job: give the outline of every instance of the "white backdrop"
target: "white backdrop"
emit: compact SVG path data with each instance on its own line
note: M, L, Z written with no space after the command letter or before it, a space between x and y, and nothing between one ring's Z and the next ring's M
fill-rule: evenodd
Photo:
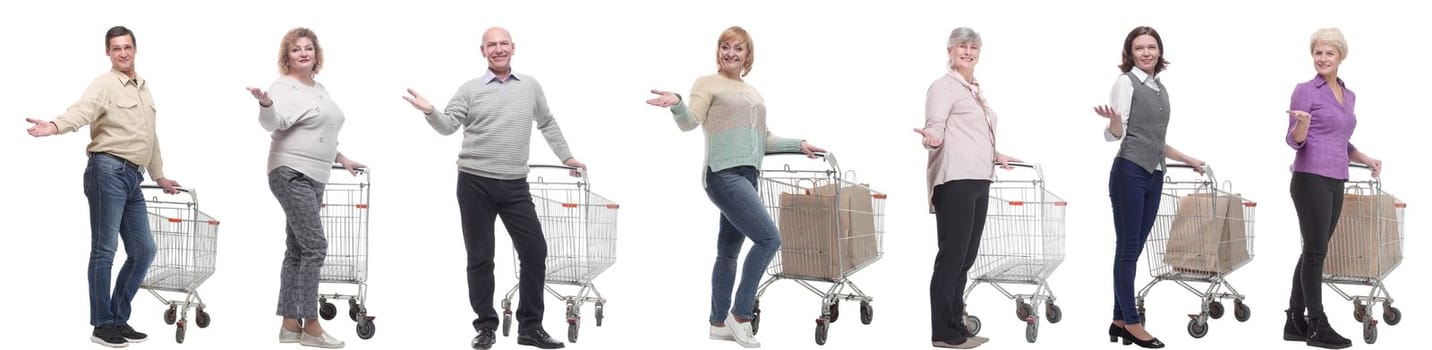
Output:
M1258 202L1256 258L1230 278L1246 294L1254 316L1247 324L1215 319L1208 337L1194 340L1185 333L1186 314L1197 312L1196 298L1172 285L1160 285L1149 302L1149 329L1174 348L1254 346L1302 348L1278 337L1299 240L1288 190L1290 151L1283 141L1292 86L1314 77L1307 39L1319 27L1340 26L1351 44L1340 74L1359 98L1357 146L1385 162L1385 187L1421 213L1427 194L1418 123L1427 73L1408 65L1432 52L1416 40L1429 34L1408 5L1337 2L1200 2L1183 6L1151 2L841 2L588 2L402 1L355 5L344 2L236 1L195 8L155 2L54 1L5 4L0 14L8 72L0 93L9 131L0 134L10 188L3 221L11 249L0 257L6 279L0 328L10 331L7 348L89 347L84 269L89 237L81 178L88 131L38 140L24 134L23 117L51 118L62 112L109 63L101 50L102 33L111 25L127 25L138 34L137 64L157 99L167 175L200 193L204 210L222 220L218 273L201 289L214 319L210 329L190 329L185 345L174 345L173 327L162 324L160 304L146 293L137 297L132 324L155 337L142 348L274 348L279 318L273 315L283 243L282 213L266 187L264 168L269 137L256 123L256 106L244 86L268 87L275 77L275 51L285 30L304 25L317 31L328 58L320 79L348 115L340 150L374 169L370 312L377 317L377 336L360 341L345 316L324 325L352 348L465 348L472 335L454 185L460 136L439 137L400 96L411 86L442 106L460 84L483 73L479 36L488 25L507 26L516 42L515 69L539 79L574 153L589 165L596 191L621 203L619 263L597 280L609 301L604 328L593 327L589 305L578 349L654 345L733 350L737 344L705 340L717 213L700 188L701 135L677 131L667 111L644 105L652 87L686 93L697 76L714 72L713 47L721 29L740 24L753 34L758 58L748 80L767 98L771 129L779 135L805 138L838 154L841 164L889 195L885 258L854 277L876 299L874 324L859 326L852 303L824 348L924 347L929 336L928 282L934 251L934 217L924 212L924 153L910 129L922 125L924 89L943 73L945 38L954 26L972 26L984 36L983 59L976 72L1001 120L1000 151L1044 165L1050 189L1068 199L1068 259L1051 279L1065 315L1063 323L1043 325L1039 344L1026 344L1011 301L984 287L971 299L970 313L983 317L990 348L1047 348L1071 344L1102 344L1110 315L1113 235L1106 187L1109 164L1118 145L1100 137L1104 122L1090 107L1107 102L1124 34L1141 24L1160 30L1171 67L1163 76L1174 102L1170 144L1209 163L1237 191ZM814 348L812 332L819 299L785 281L766 294L760 340L771 349ZM1430 312L1410 277L1427 273L1426 261L1416 256L1426 224L1414 218L1406 223L1408 259L1388 282L1407 318L1400 326L1381 326L1380 348L1401 348L1413 345ZM1349 306L1329 291L1324 298L1335 328L1363 346ZM498 226L498 293L515 283L509 241ZM546 327L560 338L565 332L560 304L549 299ZM534 139L532 162L557 163L540 137ZM498 348L514 348L515 336L499 339ZM1141 258L1138 284L1150 279Z

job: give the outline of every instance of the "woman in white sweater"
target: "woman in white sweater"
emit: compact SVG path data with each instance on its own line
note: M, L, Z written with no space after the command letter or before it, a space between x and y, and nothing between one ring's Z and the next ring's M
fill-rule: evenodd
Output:
M344 123L344 116L323 85L313 79L323 64L323 52L314 33L306 28L294 28L283 37L278 60L280 75L267 92L253 87L247 88L260 104L259 123L267 131L273 132L267 168L270 189L286 214L287 247L282 267L280 292L277 314L283 318L279 339L281 343L299 343L303 345L326 348L341 348L345 343L326 334L318 322L318 295L319 273L327 252L327 243L319 215L324 188L334 161L355 175L364 166L345 157L337 149L337 136Z

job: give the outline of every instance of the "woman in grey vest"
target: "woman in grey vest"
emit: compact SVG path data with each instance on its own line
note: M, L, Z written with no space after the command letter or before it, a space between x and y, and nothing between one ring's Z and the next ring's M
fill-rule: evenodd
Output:
M1109 188L1117 238L1114 266L1114 318L1109 330L1110 342L1122 340L1125 345L1133 343L1146 348L1162 348L1164 344L1145 330L1134 302L1135 294L1134 282L1139 257L1156 218L1162 189L1166 158L1191 165L1201 174L1204 163L1179 151L1165 143L1170 114L1169 96L1157 76L1170 63L1162 57L1163 42L1156 30L1141 26L1131 31L1123 43L1121 73L1116 80L1110 96L1111 104L1094 108L1096 113L1109 120L1104 134L1106 142L1122 141L1110 172Z

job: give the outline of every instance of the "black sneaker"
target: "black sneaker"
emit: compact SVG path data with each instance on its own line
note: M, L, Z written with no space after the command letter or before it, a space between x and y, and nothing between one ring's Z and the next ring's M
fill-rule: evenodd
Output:
M544 330L539 328L522 332L519 336L517 342L520 345L534 346L543 349L555 349L564 348L565 344L554 339Z
M115 348L120 348L127 347L128 343L124 337L120 334L118 327L112 326L99 326L95 327L91 337L92 342L105 346Z
M471 345L473 349L482 350L490 349L495 343L495 330L489 329L480 329L477 336L472 341Z
M147 334L139 332L133 329L130 325L126 324L121 324L118 328L118 333L126 340L131 343L139 343L144 342L147 338Z

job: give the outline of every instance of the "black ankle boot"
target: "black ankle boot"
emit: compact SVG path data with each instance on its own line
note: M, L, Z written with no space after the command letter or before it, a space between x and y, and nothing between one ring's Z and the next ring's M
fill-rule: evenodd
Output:
M1325 315L1308 316L1308 322L1309 330L1306 342L1308 346L1318 347L1332 349L1339 349L1346 348L1351 346L1351 341L1336 333L1330 325Z
M1284 329L1283 339L1289 341L1306 341L1308 338L1308 322L1302 312L1295 312L1292 310L1285 310L1287 317Z

